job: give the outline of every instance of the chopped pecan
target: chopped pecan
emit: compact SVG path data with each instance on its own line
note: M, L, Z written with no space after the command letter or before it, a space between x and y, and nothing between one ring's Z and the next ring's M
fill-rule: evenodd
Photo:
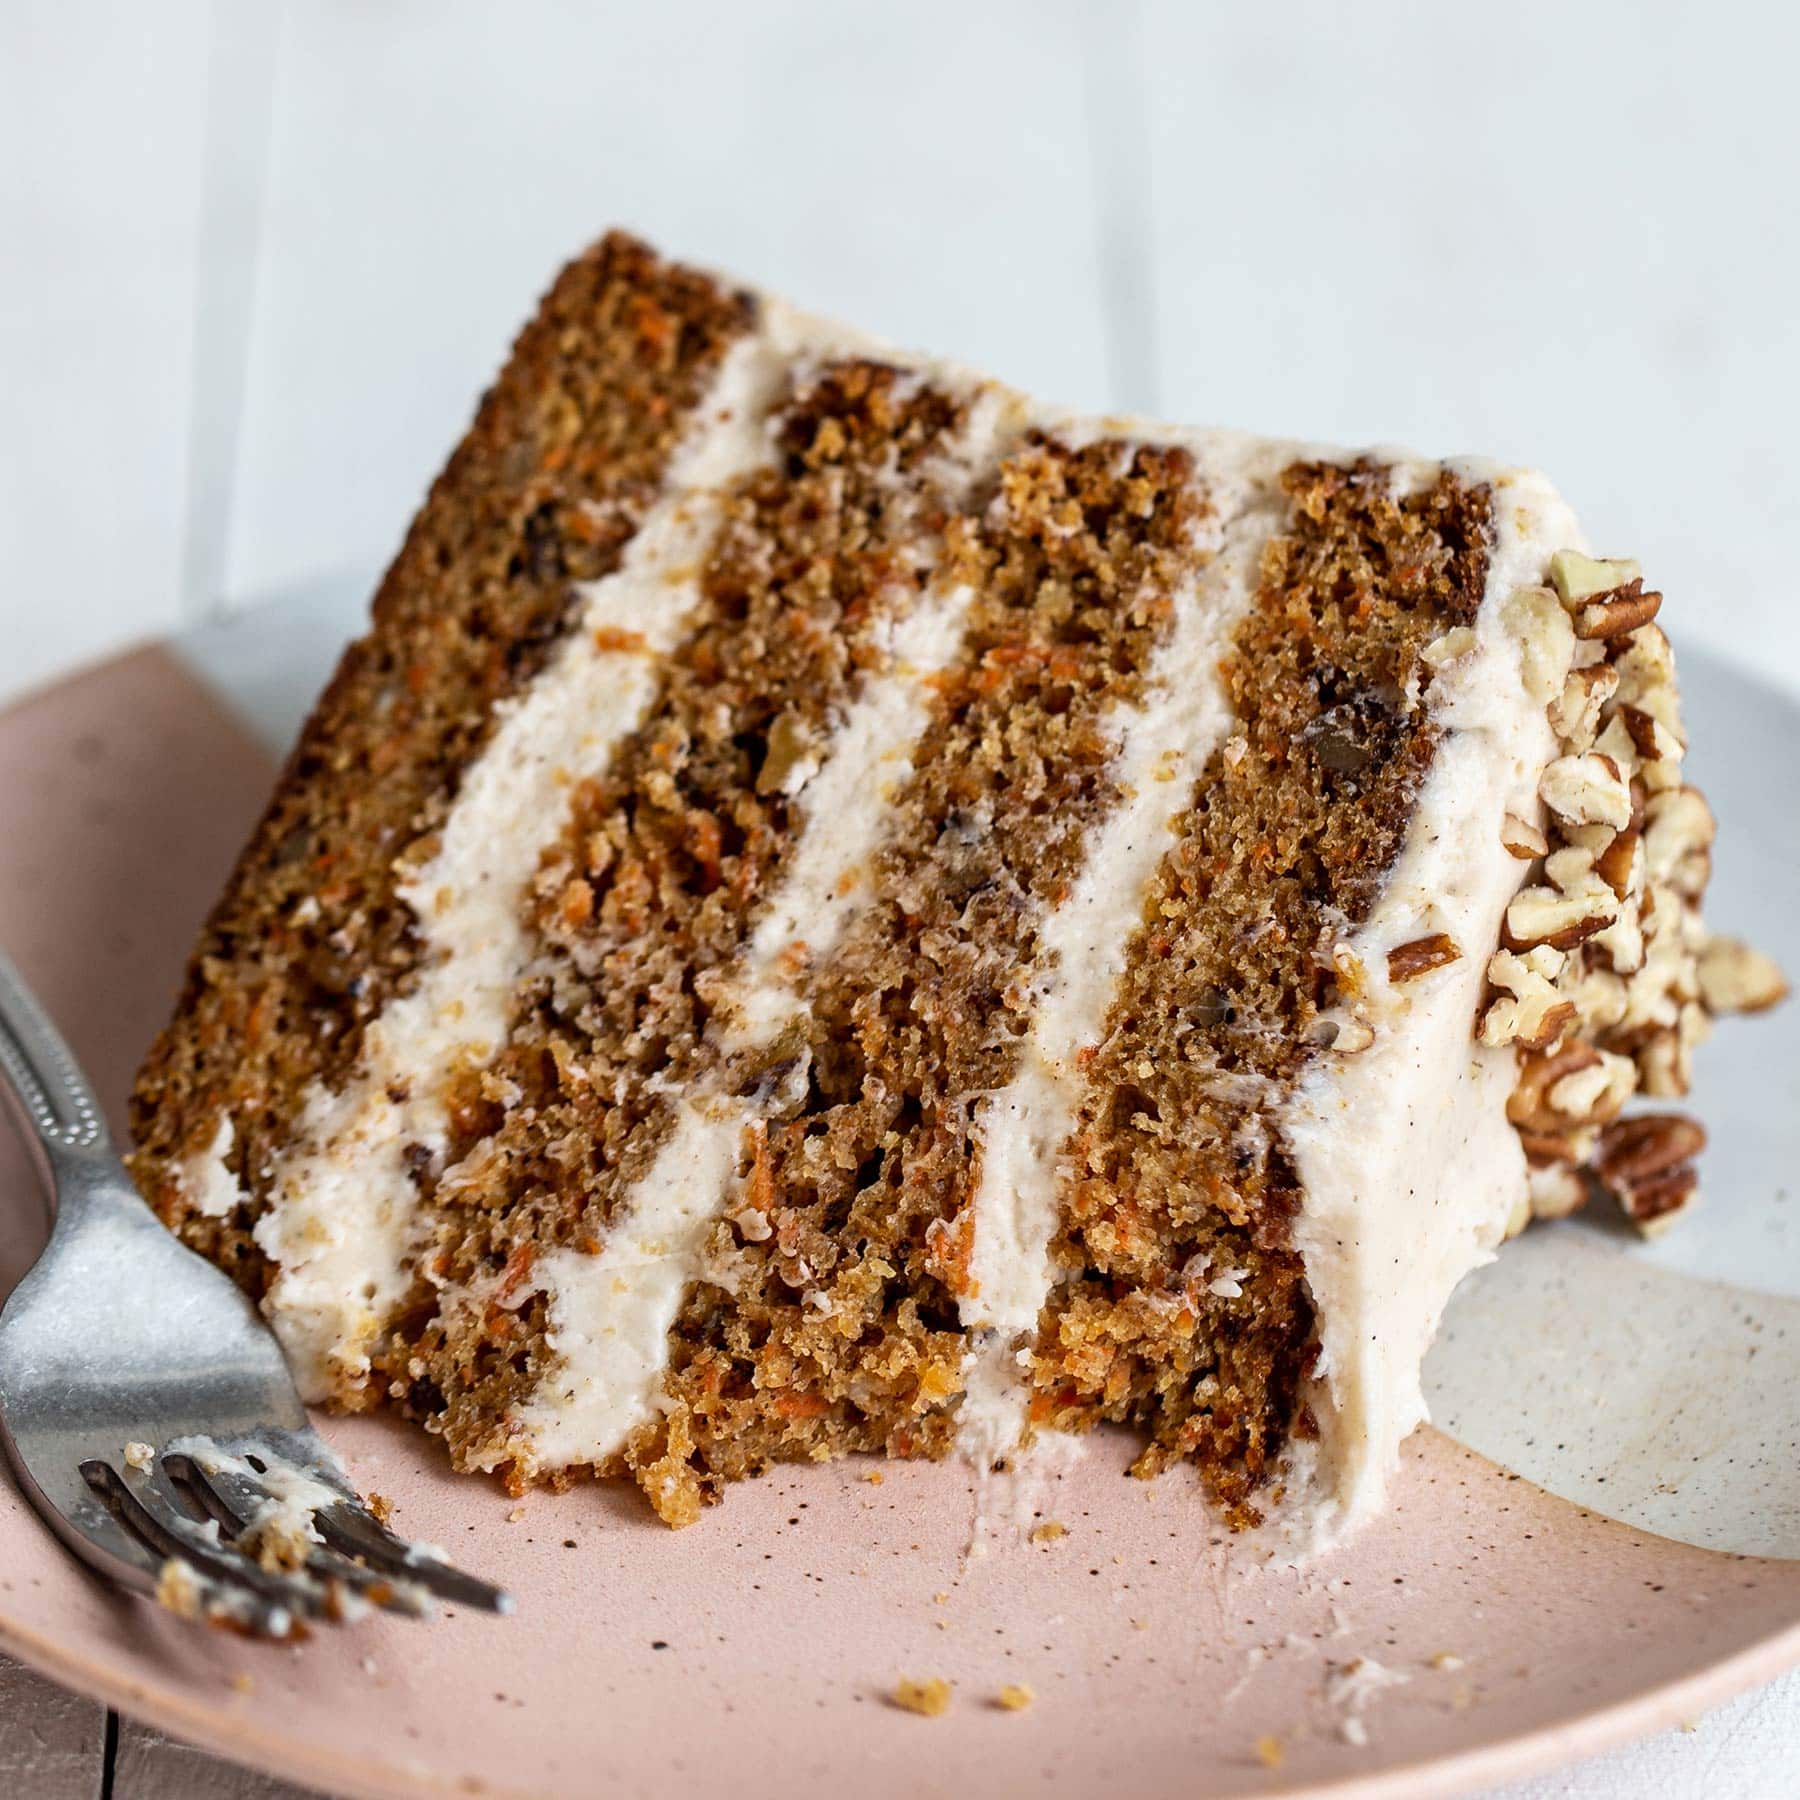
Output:
M1643 590L1641 580L1635 580L1622 587L1582 604L1574 614L1575 636L1582 640L1602 640L1616 638L1636 630L1656 617L1662 598L1660 592Z
M1528 1169L1528 1184L1532 1217L1536 1220L1553 1220L1567 1217L1585 1205L1589 1195L1588 1185L1581 1169L1565 1164L1552 1163Z
M1639 756L1647 762L1677 762L1684 756L1684 746L1669 728L1651 713L1633 704L1622 704L1618 714Z
M1604 1124L1614 1120L1637 1087L1637 1070L1631 1058L1602 1050L1597 1061L1550 1083L1544 1096L1551 1109L1575 1121L1592 1124Z
M1565 1136L1522 1131L1518 1134L1530 1169L1535 1170L1552 1166L1574 1167L1580 1163L1580 1155Z
M1654 1237L1666 1230L1692 1202L1697 1192L1698 1173L1690 1164L1654 1180L1640 1184L1628 1193L1615 1196L1622 1209L1645 1237Z
M1512 1042L1529 1051L1548 1051L1577 1019L1576 1006L1560 995L1552 984L1564 959L1561 953L1545 945L1521 955L1502 949L1491 958L1486 972L1490 981L1504 992L1489 1004L1479 1024L1479 1041L1495 1049Z
M1632 806L1628 782L1616 759L1597 750L1578 755L1565 755L1554 760L1545 768L1538 787L1542 798L1555 815L1574 824L1603 824L1619 829L1631 823Z
M1630 559L1597 559L1577 551L1563 549L1550 558L1549 571L1554 590L1565 605L1573 606L1613 591L1641 579L1641 565Z
M1560 950L1571 950L1610 925L1618 917L1619 901L1603 883L1592 882L1566 893L1544 883L1522 889L1509 903L1502 936L1506 948L1518 950L1546 944Z
M1618 674L1620 699L1652 714L1679 739L1681 731L1673 655L1666 635L1659 626L1651 625L1638 629L1613 664Z
M1517 589L1508 599L1501 617L1518 640L1522 680L1526 693L1536 704L1548 706L1563 689L1575 645L1571 622L1556 595L1543 587Z
M1549 1103L1550 1090L1570 1075L1601 1065L1600 1052L1591 1045L1577 1040L1548 1055L1532 1054L1521 1058L1518 1082L1506 1105L1508 1119L1519 1128L1543 1135L1565 1135L1572 1121Z
M1665 1228L1690 1201L1698 1183L1693 1161L1707 1143L1704 1131L1694 1120L1678 1113L1652 1113L1618 1121L1603 1130L1593 1165L1596 1178L1638 1228L1649 1236Z
M1437 932L1395 947L1388 952L1387 961L1389 981L1396 984L1412 980L1426 973L1460 959L1462 950L1447 933Z
M1668 881L1682 861L1693 852L1710 848L1717 830L1708 805L1699 789L1690 786L1666 790L1648 797L1645 812L1645 843L1647 878L1652 882Z
M1428 667L1435 670L1473 654L1479 645L1476 633L1469 626L1456 626L1428 644L1421 653L1421 659Z
M1517 858L1528 861L1546 855L1549 843L1540 827L1509 811L1502 820L1501 840L1508 853Z
M1612 890L1621 901L1642 888L1644 862L1641 833L1629 826L1619 832L1594 863L1595 872Z
M1763 1012L1776 1004L1787 995L1788 985L1779 966L1771 958L1741 940L1726 936L1711 936L1700 953L1697 972L1700 997L1711 1014Z
M1594 1164L1597 1175L1610 1187L1626 1186L1661 1174L1700 1155L1708 1140L1703 1126L1684 1113L1644 1113L1613 1123L1602 1134Z
M1603 709L1618 689L1620 680L1617 670L1605 661L1571 669L1559 698L1550 708L1550 721L1566 751L1578 754L1591 748L1599 731Z

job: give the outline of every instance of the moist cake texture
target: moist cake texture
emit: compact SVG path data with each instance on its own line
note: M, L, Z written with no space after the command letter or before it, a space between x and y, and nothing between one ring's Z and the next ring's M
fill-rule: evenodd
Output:
M1187 1465L1229 1522L1323 1544L1367 1516L1421 1407L1418 1366L1452 1286L1510 1233L1608 1191L1647 1230L1692 1200L1699 1126L1643 1104L1680 1096L1713 1015L1774 1003L1778 972L1701 922L1712 818L1681 772L1685 744L1659 599L1632 564L1591 558L1569 509L1535 473L1060 414L962 368L897 351L612 235L561 274L422 510L212 916L133 1096L134 1174L163 1219L257 1296L310 1396L352 1410L392 1404L442 1438L455 1464L524 1485L630 1473L672 1525L768 1464L862 1451L1014 1465L1109 1421L1139 1434L1138 1474Z

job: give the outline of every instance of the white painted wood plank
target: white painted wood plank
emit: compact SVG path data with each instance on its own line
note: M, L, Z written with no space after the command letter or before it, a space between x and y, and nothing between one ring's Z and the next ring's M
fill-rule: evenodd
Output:
M1436 452L1483 451L1548 468L1602 548L1638 555L1669 594L1678 632L1800 679L1800 611L1792 605L1789 549L1800 517L1788 432L1800 375L1800 236L1790 189L1800 150L1791 74L1800 56L1800 12L1737 1L1701 8L1640 0L1526 0L1503 9L1301 0L1279 8L1215 7L1154 0L1146 41L1164 408L1183 415L1344 442L1398 441Z
M212 1756L128 1718L121 1718L114 1767L112 1800L326 1800L321 1796Z
M186 426L194 310L196 231L208 14L202 0L171 0L154 8L114 0L79 8L42 3L0 9L0 235L8 278L0 284L0 386L7 428L0 435L0 697L16 692L69 663L170 625L177 615L186 490Z
M101 1791L104 1762L105 1709L92 1701L67 1693L21 1665L0 1656L0 1794L43 1800L95 1800Z
M967 358L1068 401L1100 404L1107 389L1078 5L1027 0L917 0L903 7L846 7L827 0L599 9L559 4L340 4L292 7L278 52L266 214L230 584L242 596L385 559L516 330L559 263L610 224L630 224L672 252L728 268L887 335Z

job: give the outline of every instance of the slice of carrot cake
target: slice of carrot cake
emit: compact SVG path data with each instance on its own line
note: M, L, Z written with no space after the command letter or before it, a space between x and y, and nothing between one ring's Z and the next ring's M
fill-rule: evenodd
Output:
M1597 1183L1652 1229L1692 1197L1699 1127L1632 1103L1680 1096L1713 1013L1773 1002L1780 976L1700 923L1713 821L1682 775L1684 739L1658 597L1631 563L1590 558L1570 510L1536 473L1060 414L962 368L898 351L612 236L563 271L429 496L209 922L134 1096L135 1174L163 1219L257 1295L311 1397L351 1409L392 1403L443 1438L455 1463L524 1484L631 1472L671 1524L769 1463L863 1451L1008 1462L1039 1441L1113 1420L1139 1433L1143 1474L1188 1461L1227 1518L1326 1542L1373 1509L1421 1405L1419 1364L1453 1285L1531 1215L1569 1212Z

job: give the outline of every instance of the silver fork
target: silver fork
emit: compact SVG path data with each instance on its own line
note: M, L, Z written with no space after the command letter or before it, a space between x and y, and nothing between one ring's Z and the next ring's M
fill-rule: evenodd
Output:
M439 1551L394 1536L364 1504L329 1447L311 1429L276 1340L243 1292L164 1228L140 1198L113 1150L100 1110L73 1057L6 957L0 953L0 1072L37 1144L55 1215L50 1242L0 1312L0 1433L25 1494L67 1547L108 1579L192 1617L277 1639L304 1634L308 1621L352 1619L369 1605L422 1616L435 1598L497 1612L511 1610L504 1592L451 1566Z

